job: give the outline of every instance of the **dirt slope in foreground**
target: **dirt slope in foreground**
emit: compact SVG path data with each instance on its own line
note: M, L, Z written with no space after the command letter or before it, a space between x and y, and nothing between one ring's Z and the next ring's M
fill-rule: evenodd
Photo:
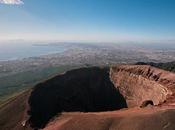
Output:
M170 110L170 108L163 107L161 108L145 108L143 109L133 108L126 110L122 110L110 112L100 113L86 113L88 114L80 113L65 113L60 117L54 121L48 124L48 126L43 130L175 130L175 110L172 106Z

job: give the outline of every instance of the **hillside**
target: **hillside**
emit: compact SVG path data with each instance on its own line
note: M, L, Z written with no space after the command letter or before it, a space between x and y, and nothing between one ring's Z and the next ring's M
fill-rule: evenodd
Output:
M26 71L10 75L2 77L0 77L0 105L2 104L11 98L15 95L27 89L29 89L34 85L38 83L43 80L53 76L59 73L62 73L66 71L70 70L74 68L76 68L79 66L74 66L66 65L68 66L50 67L42 69L38 69L30 71Z

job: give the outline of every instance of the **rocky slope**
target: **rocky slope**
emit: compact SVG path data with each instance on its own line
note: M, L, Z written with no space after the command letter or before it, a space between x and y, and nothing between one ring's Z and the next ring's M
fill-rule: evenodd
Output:
M174 107L175 99L174 97L175 93L175 74L170 72L159 69L146 65L118 65L110 68L101 68L97 67L76 69L54 77L36 85L31 92L28 92L19 96L13 101L9 102L6 106L0 109L0 114L2 118L0 120L0 129L7 130L11 129L14 130L29 130L42 128L46 130L117 130L115 129L124 130L148 130L152 129L157 130L175 130L175 105ZM151 104L155 105L148 108L146 106ZM13 109L15 110L13 114Z

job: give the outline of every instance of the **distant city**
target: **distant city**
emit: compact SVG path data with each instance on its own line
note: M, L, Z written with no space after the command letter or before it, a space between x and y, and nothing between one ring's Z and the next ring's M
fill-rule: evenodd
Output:
M128 64L126 63L147 62L170 62L175 60L175 49L170 46L162 47L157 48L155 44L154 47L148 45L146 46L142 46L138 44L133 45L125 44L114 44L110 43L106 44L100 43L59 43L39 44L32 44L28 45L24 44L24 46L20 46L20 49L17 49L12 46L8 48L4 48L1 52L0 59L6 61L0 61L0 77L11 74L14 74L20 72L38 69L45 68L52 66L75 65L110 65L119 63ZM1 53L4 53L4 51L8 52L6 56L2 55Z

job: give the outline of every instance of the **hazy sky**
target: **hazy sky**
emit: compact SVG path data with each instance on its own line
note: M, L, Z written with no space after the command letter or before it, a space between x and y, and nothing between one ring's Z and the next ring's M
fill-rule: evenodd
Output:
M16 39L39 40L49 40L72 41L107 41L111 42L120 41L135 41L164 40L175 40L175 0L0 0L0 40Z

